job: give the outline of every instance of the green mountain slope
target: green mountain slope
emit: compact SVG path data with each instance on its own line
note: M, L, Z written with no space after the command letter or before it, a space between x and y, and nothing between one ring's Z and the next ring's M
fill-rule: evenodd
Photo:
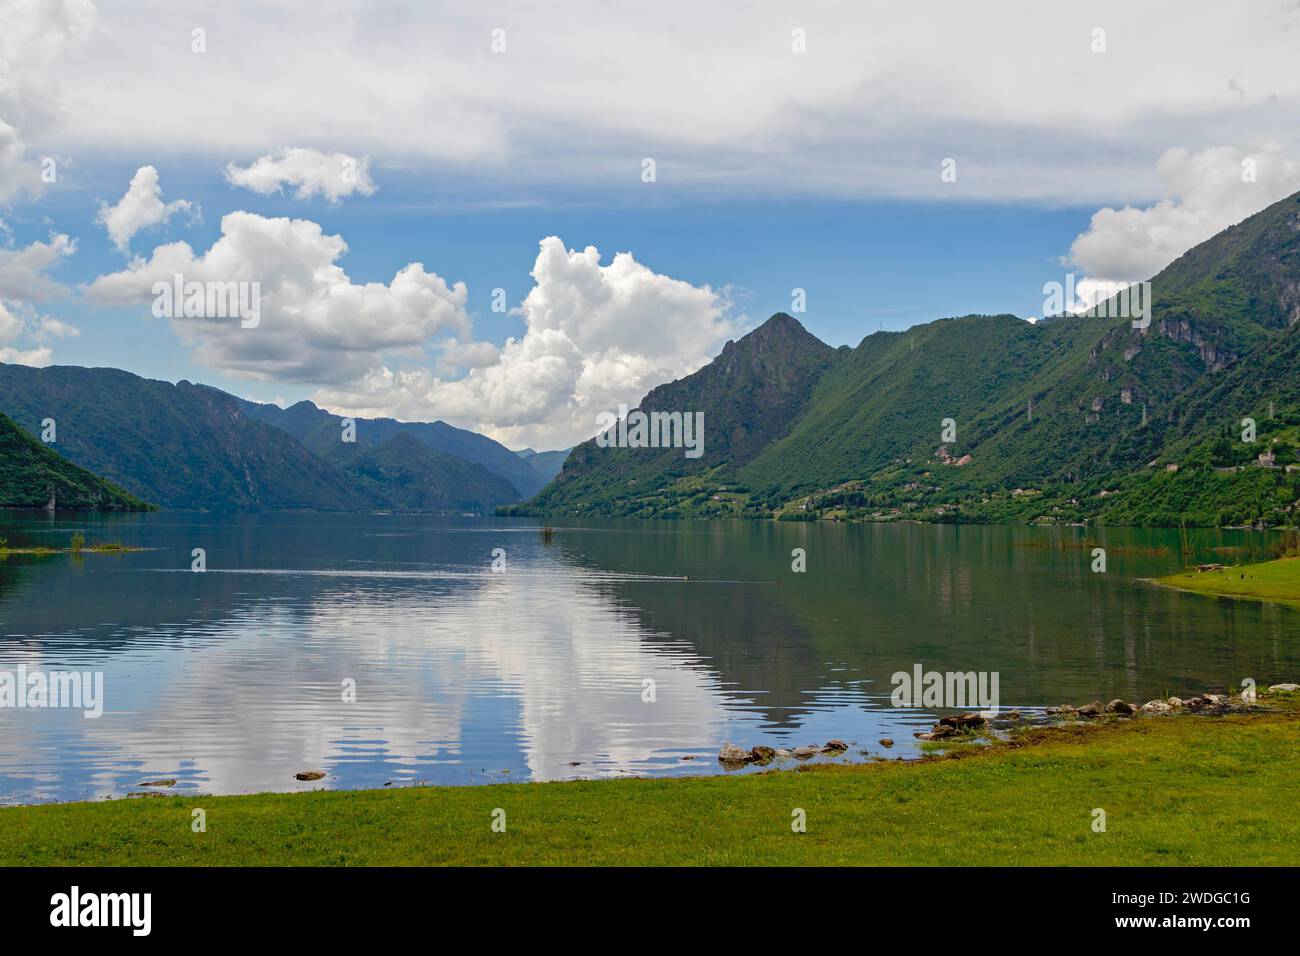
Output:
M1285 460L1300 439L1288 418L1300 408L1300 194L1278 203L1189 251L1152 279L1153 304L1150 326L1136 329L1128 317L1066 316L1034 325L1010 316L969 316L866 337L856 348L833 352L784 315L727 348L740 355L765 347L769 326L778 321L784 333L777 393L792 400L768 403L774 369L743 365L720 387L718 369L728 352L702 371L649 394L641 407L700 408L706 416L709 449L695 466L654 449L601 449L590 441L575 449L555 482L523 509L528 511L669 517L683 515L914 517L931 520L1100 521L1135 523L1294 522L1300 474L1258 463L1258 453L1272 446ZM1257 418L1262 438L1250 446L1236 435L1244 416ZM752 420L761 409L767 426L742 431L741 441L729 441L735 421ZM944 419L952 419L956 436L944 436ZM747 408L740 396L763 396Z
M363 444L342 442L337 437L325 458L355 480L359 486L387 508L412 512L458 512L491 513L496 506L518 501L518 494L511 483L482 466L427 447L412 435L400 432L382 443Z
M522 511L673 516L683 496L694 498L702 479L729 472L744 464L784 434L803 409L818 378L837 361L838 353L811 335L792 317L780 313L738 341L728 342L715 360L694 374L650 391L638 406L642 412L704 412L704 446L699 458L686 457L684 448L600 448L594 438L572 449L555 481Z
M65 460L44 444L24 431L5 415L0 414L0 508L46 508L52 500L57 508L111 510L148 510L152 507L124 490Z
M165 508L204 510L352 510L372 508L374 503L337 469L332 468L281 431L244 416L237 398L183 381L177 384L150 380L119 370L56 366L41 369L0 364L0 409L33 434L39 433L42 418L56 419L59 450L74 462Z
M381 444L400 434L409 434L429 448L484 467L512 484L517 491L514 500L535 494L548 482L529 463L488 437L441 422L402 422L386 418L373 419L355 418L357 444ZM317 454L329 453L338 442L343 419L304 400L286 409L273 405L240 401L245 414L287 432Z

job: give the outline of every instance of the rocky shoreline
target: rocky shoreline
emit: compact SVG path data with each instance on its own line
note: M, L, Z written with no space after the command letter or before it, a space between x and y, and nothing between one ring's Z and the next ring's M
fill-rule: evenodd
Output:
M1099 700L1078 706L1063 704L1045 708L1045 720L1034 723L1055 724L1079 720L1091 721L1104 718L1131 719L1174 715L1180 713L1214 716L1255 710L1259 694L1252 688L1238 694L1221 694L1208 692L1187 698L1174 697L1154 699L1140 705L1117 698L1105 704ZM725 769L737 769L746 765L766 766L781 758L806 760L816 756L840 756L849 750L851 744L838 738L819 746L815 744L785 750L759 745L746 750L731 743L724 744L718 755L718 761ZM1004 711L985 711L954 714L943 717L928 731L916 731L914 737L925 742L952 740L984 734L1001 725L1008 727L1021 721L1021 713L1017 708ZM1268 686L1266 694L1286 694L1300 692L1300 683L1280 683ZM882 738L878 744L889 749L895 743L889 738Z
M789 749L781 749L758 745L747 751L731 743L724 744L719 753L718 760L723 766L732 769L748 764L766 766L778 759L789 758L805 760L817 755L838 756L846 752L851 745L843 740L833 739L822 745L807 745Z

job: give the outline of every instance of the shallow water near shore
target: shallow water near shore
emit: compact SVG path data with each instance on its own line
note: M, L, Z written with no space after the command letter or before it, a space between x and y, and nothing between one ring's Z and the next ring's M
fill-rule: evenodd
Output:
M1145 579L1182 568L1178 532L1112 529L722 522L558 522L549 537L534 520L386 515L40 515L0 514L0 534L14 547L64 547L73 533L148 550L112 554L11 555L0 561L0 669L102 671L104 714L88 720L76 709L0 709L0 803L92 799L138 792L141 782L175 778L171 793L228 793L723 772L715 757L723 742L788 748L840 738L853 743L843 760L917 755L914 732L930 727L937 711L892 707L893 673L912 670L997 672L1001 707L1023 709L1120 697L1133 701L1296 679L1300 672L1300 609L1267 603L1206 597L1153 587ZM1266 558L1271 536L1243 531L1199 531L1191 560L1229 563ZM1107 572L1091 572L1093 542L1107 549ZM194 547L206 550L207 572L190 571ZM794 548L806 551L807 572L790 570ZM293 779L306 769L326 772L318 782ZM496 548L504 550L504 571L491 570Z

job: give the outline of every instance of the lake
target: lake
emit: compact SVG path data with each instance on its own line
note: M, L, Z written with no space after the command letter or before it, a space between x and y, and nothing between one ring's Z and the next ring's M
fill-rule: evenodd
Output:
M723 742L786 748L838 738L854 742L846 758L916 756L914 732L933 724L935 711L892 707L893 673L914 670L997 672L1002 708L1155 697L1300 678L1300 611L1278 605L1202 597L1156 588L1141 579L1180 568L1178 532L1114 529L718 522L560 521L548 536L534 520L390 515L213 515L166 513L112 516L8 513L0 517L0 533L12 546L66 547L72 534L149 549L121 554L11 555L0 561L0 669L102 671L104 715L90 720L77 709L0 709L0 804L121 797L148 779L176 778L175 793L227 793L723 772L715 757ZM1226 562L1263 558L1272 538L1251 532L1195 532L1196 560ZM1092 539L1108 549L1105 574L1090 570ZM206 572L190 570L195 547L206 552ZM790 570L795 548L805 549L807 571ZM295 772L324 771L320 782L298 782Z

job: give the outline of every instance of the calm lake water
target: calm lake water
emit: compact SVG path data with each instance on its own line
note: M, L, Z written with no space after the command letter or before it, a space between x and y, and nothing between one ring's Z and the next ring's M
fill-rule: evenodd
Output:
M791 747L838 737L855 742L847 757L915 755L914 730L927 728L935 713L891 707L891 675L920 663L926 670L999 672L1002 707L1028 708L1117 697L1132 700L1300 678L1300 610L1262 603L1205 598L1156 588L1140 580L1179 567L1177 532L888 525L857 526L780 523L589 522L559 526L549 542L534 521L502 519L321 515L216 516L165 513L97 518L14 514L0 515L0 532L11 544L65 547L74 531L151 550L124 554L12 556L0 562L0 669L102 671L105 714L87 720L78 709L0 709L0 803L100 798L130 793L143 781L174 776L178 792L205 793L721 772L715 756L723 742ZM1198 560L1262 558L1270 538L1245 532L1197 532ZM1092 574L1088 549L1043 546L1087 537L1108 547L1108 572ZM207 573L191 572L191 549L206 549ZM806 549L807 572L791 573L793 548ZM299 784L293 773L321 769L325 780ZM505 551L505 571L491 570L495 548ZM654 702L643 701L644 681L654 681ZM355 702L342 700L348 680L355 682Z

